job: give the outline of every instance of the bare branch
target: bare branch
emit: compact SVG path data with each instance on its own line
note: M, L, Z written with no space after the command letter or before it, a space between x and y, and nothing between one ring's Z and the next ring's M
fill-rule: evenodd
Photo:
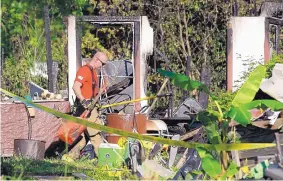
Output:
M183 19L185 28L186 32L185 30L186 42L188 55L191 56L191 49L189 39L189 37L188 32L189 34L188 30L188 26L187 21L189 20L187 20L185 11L183 11Z
M183 50L184 55L187 56L189 55L187 54L184 42L182 33L183 29L182 22L181 24L181 19L179 10L179 6L177 6L178 11L177 9L177 15L179 30L179 34L180 44Z

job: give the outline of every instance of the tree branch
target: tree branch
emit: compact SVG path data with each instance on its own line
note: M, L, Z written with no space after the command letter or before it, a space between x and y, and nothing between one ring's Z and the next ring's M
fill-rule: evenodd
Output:
M185 11L183 11L183 19L185 28L186 32L185 30L186 41L188 56L192 57L191 56L191 49L189 39L188 31L188 27L186 15Z
M179 30L179 34L180 44L183 50L183 54L186 56L188 56L188 54L187 54L183 38L182 33L183 27L181 21L180 13L179 10L179 6L177 6L177 15Z

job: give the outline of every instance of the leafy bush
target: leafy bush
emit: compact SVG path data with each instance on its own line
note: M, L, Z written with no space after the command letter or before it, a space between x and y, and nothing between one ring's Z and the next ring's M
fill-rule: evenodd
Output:
M212 92L214 92L216 97L217 97L220 107L224 112L228 110L231 105L232 101L234 98L236 94L236 92L227 92L226 90L220 89L216 89ZM209 103L207 109L208 110L210 110L217 111L217 107L214 101L210 96L209 99Z
M31 81L35 83L45 89L49 88L48 87L48 79L46 77L39 75L35 76L31 76Z
M67 38L66 34L62 33L62 37L57 37L56 39L52 40L52 57L53 61L57 61L58 62L58 66L57 85L57 90L63 90L68 88L68 66L67 49Z
M28 81L30 80L30 76L29 67L27 61L23 60L16 60L13 58L7 58L5 62L3 67L2 78L2 88L12 92L20 96L24 96L28 94L29 92Z

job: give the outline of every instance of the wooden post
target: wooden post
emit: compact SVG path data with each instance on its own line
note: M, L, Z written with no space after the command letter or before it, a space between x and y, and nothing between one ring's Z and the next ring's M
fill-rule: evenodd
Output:
M207 64L205 62L202 67L201 76L201 82L204 83L209 89L210 83L210 76L211 78L210 73L211 75L210 70ZM199 94L199 102L202 106L205 110L206 109L208 105L208 101L209 95L205 94L207 93L201 92Z

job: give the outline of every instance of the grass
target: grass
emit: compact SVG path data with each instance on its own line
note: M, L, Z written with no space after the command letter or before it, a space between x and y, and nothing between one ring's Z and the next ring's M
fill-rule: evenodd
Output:
M67 161L55 159L33 160L24 158L16 157L9 158L1 158L1 171L3 175L3 180L11 179L12 180L35 180L34 176L58 176L67 177L72 180L80 179L72 176L72 173L82 173L86 175L89 180L136 180L137 178L133 175L132 175L130 170L125 167L117 169L111 169L103 166L101 167L97 166L95 161L83 159L76 161Z

